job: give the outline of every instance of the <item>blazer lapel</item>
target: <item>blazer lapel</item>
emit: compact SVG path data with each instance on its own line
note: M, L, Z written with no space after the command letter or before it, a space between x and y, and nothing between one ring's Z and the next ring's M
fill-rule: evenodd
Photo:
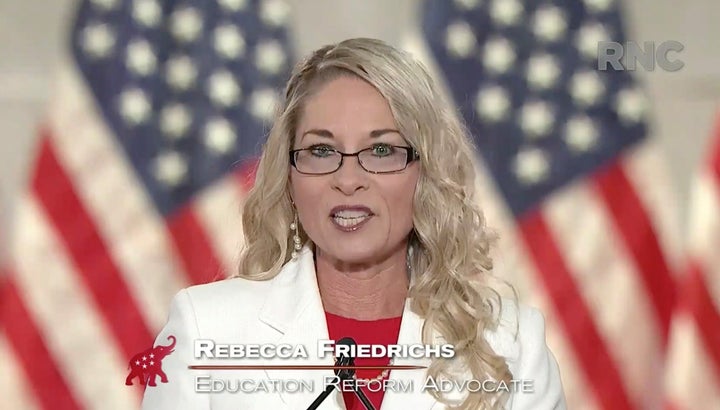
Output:
M386 390L380 410L408 409L419 410L426 410L432 408L437 402L430 394L423 391L423 386L426 381L426 369L418 370L392 370L388 379L397 385L411 386L405 391L401 389L390 389ZM401 345L422 344L422 328L424 320L410 309L410 301L408 300L405 305L397 344ZM394 365L408 365L429 366L431 359L423 358L418 359L406 357L408 358L395 358Z
M309 357L283 360L273 360L271 364L290 365L333 365L332 354L320 359L317 349L318 340L328 340L327 324L317 284L312 250L306 245L300 252L296 261L290 261L274 279L268 297L259 314L259 320L276 331L278 338L272 342L278 344L286 344L305 347ZM268 379L275 379L312 381L315 388L311 391L289 392L278 392L289 409L306 409L324 389L325 378L334 376L333 370L265 370ZM318 408L324 410L343 410L342 398L336 390Z

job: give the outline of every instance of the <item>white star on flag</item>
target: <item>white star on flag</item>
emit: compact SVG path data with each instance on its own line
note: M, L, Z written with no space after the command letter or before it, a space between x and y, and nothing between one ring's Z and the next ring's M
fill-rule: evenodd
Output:
M586 70L574 74L570 82L570 93L577 104L583 106L590 106L597 103L605 93L605 87L597 72Z
M561 71L558 65L556 58L550 54L533 55L528 61L527 72L527 80L530 86L537 89L548 89L556 84Z
M268 25L277 27L286 24L290 13L290 6L283 0L261 0L260 7L260 17Z
M520 114L520 119L521 127L528 136L532 138L544 136L548 134L552 128L554 121L554 116L553 111L547 103L542 101L533 101L525 104L522 108Z
M107 56L112 50L115 44L115 33L105 24L93 24L88 26L83 30L82 37L82 46L84 51L93 57L100 58Z
M192 86L196 80L197 74L197 69L191 59L187 56L177 56L169 60L166 67L166 72L167 80L174 89L181 90L185 90Z
M120 112L124 119L131 125L137 125L146 121L150 115L151 109L150 103L145 93L139 88L124 90L120 97Z
M487 69L499 73L503 73L510 69L514 62L515 62L516 56L512 43L504 38L498 37L486 42L483 63Z
M247 5L247 0L218 0L218 3L224 8L230 11L235 12L245 9Z
M638 122L644 119L645 114L647 107L647 102L643 93L635 88L630 89L625 89L618 92L616 103L616 108L622 119L628 122Z
M566 124L564 139L570 148L575 152L586 152L592 149L598 143L598 131L596 127L588 116L580 114L569 119Z
M510 25L517 24L524 11L523 5L517 0L493 0L490 7L490 14L494 21L495 22L500 25Z
M156 27L161 20L162 12L157 0L134 0L133 5L133 16L135 20L144 26L149 27Z
M561 39L567 30L567 20L562 10L557 7L551 6L543 6L536 11L533 20L533 33L540 39L547 42L557 41Z
M223 70L212 74L209 79L208 84L208 92L212 101L219 106L228 107L236 104L240 98L241 90L234 77L229 71Z
M145 76L149 75L156 69L157 61L156 57L149 43L145 40L135 40L128 45L127 52L127 67L137 75Z
M202 30L203 24L201 14L194 8L186 7L178 10L173 14L171 24L171 31L177 39L183 42L191 42L197 39Z
M169 151L159 154L155 161L155 175L158 180L167 186L176 186L184 180L188 171L188 166L187 161L180 153L173 151Z
M504 88L497 86L492 86L494 87L485 88L479 91L476 95L475 105L477 113L482 117L490 121L497 121L503 118L508 114L510 107L510 102L508 94Z
M184 104L179 103L175 103L164 108L163 109L160 115L160 122L161 131L166 135L172 138L176 139L185 135L192 121L191 115L188 109Z
M446 46L451 55L462 58L468 57L474 50L476 46L476 40L469 25L465 22L461 21L448 26L446 37Z
M205 142L207 147L217 154L226 154L233 148L237 137L232 126L225 118L218 117L210 120L207 124L205 130Z
M244 54L246 48L246 44L245 40L238 29L236 25L230 24L225 24L216 28L214 34L214 47L219 54L228 59L236 59Z
M613 4L613 0L584 0L585 5L592 11L597 12L601 12L609 10L611 5Z
M251 97L250 111L252 115L264 121L268 121L272 119L278 102L278 95L271 89L266 88L254 91Z
M577 36L577 46L583 56L588 59L596 59L598 56L598 43L610 40L610 36L603 24L599 23L589 23L582 26L579 30Z
M255 61L258 68L262 71L268 74L276 74L281 70L285 62L286 58L285 54L280 45L277 41L274 40L270 41L265 41L258 44L256 51L256 57Z
M546 154L542 150L535 148L528 148L520 150L517 154L514 166L515 173L519 180L526 184L535 184L546 178L549 172L549 163Z

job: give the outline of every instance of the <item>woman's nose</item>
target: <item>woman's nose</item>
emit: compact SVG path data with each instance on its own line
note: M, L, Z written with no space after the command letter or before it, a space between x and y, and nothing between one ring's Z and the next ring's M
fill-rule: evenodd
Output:
M341 191L346 195L350 195L359 189L366 188L367 186L368 174L362 167L357 156L353 157L344 157L340 167L333 175L333 184L335 188Z

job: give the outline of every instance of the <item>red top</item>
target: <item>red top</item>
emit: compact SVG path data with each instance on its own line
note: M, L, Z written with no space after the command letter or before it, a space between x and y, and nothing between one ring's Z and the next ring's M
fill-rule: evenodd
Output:
M398 339L401 317L364 321L343 317L326 312L326 319L330 339L336 341L344 337L351 337L359 344L373 344L384 345L395 344ZM365 410L364 406L352 391L342 393L347 410ZM363 387L363 391L376 409L380 409L384 395L384 391L376 388L372 389L380 391L370 391ZM389 358L355 358L355 365L378 366L384 366L389 364ZM359 370L355 373L357 378L371 379L381 374L383 370ZM370 387L379 385L373 382Z

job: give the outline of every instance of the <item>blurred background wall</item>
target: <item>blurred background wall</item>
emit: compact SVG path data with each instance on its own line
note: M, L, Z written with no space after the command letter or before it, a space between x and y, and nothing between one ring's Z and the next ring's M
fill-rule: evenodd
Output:
M654 133L661 141L669 166L670 174L678 188L680 208L685 210L687 185L710 135L713 113L720 104L720 32L716 24L720 19L720 2L713 0L689 0L681 2L669 0L627 0L625 4L625 15L629 38L636 41L653 41L678 40L686 46L681 55L686 67L676 72L638 70L637 74L644 80L650 96ZM5 202L20 189L25 178L38 125L42 121L53 80L53 68L61 49L66 43L67 31L76 0L0 0L0 139L0 188ZM293 37L298 55L302 55L322 45L353 36L377 37L398 45L402 44L415 24L419 1L414 0L291 0Z

